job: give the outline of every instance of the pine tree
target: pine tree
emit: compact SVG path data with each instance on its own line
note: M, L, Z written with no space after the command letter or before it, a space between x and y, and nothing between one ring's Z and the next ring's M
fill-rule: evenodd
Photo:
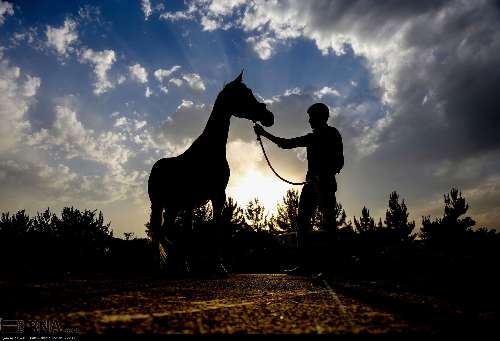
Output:
M278 204L277 209L277 213L276 222L280 229L287 232L294 231L298 231L298 218L299 196L298 191L293 189L289 189L283 199L281 204Z
M429 243L441 245L441 246L450 245L464 239L467 233L471 232L475 222L473 219L467 216L461 219L459 217L465 215L469 207L462 195L463 194L457 190L459 189L452 188L449 194L444 194L444 201L445 205L443 218L438 218L433 221L428 216L422 218L421 237Z
M238 205L236 201L233 198L229 197L226 200L222 213L221 221L225 224L242 225L244 222L244 213L242 209Z
M264 215L264 207L257 198L255 198L247 204L245 211L245 217L247 222L254 231L261 232L266 224L266 218Z
M337 228L352 228L352 224L351 221L347 221L347 215L341 203L337 202L336 201L335 208L335 216L336 224Z
M356 228L357 231L362 235L369 234L375 232L376 228L375 225L374 220L370 215L369 209L368 209L364 206L362 210L362 214L359 221L354 216L354 224Z
M384 222L386 226L389 235L390 241L396 243L404 242L409 242L415 239L416 234L412 234L413 230L415 227L415 221L408 222L408 218L409 214L404 200L399 204L399 196L397 192L393 191L389 197L389 208L386 212L386 217Z

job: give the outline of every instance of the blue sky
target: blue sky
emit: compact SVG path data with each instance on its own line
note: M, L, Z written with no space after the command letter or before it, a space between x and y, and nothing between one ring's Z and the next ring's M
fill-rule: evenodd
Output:
M500 194L499 139L494 133L500 125L496 110L497 98L490 90L498 86L500 34L491 27L500 26L498 5L492 1L480 1L470 4L459 1L408 3L390 2L380 7L369 1L229 1L207 0L179 1L0 1L0 117L5 123L0 141L0 206L3 212L25 208L32 212L71 205L102 210L118 235L129 230L142 236L149 211L145 184L152 162L162 157L178 155L197 137L208 118L213 101L223 85L244 69L244 82L275 112L277 122L271 131L287 138L309 131L305 109L318 100L331 106L331 124L338 128L344 139L346 165L339 179L338 197L350 217L358 215L365 204L376 218L383 217L390 191L397 190L406 201L418 227L422 215L441 216L443 195L453 186L460 188L471 204L471 213L481 225L498 228ZM233 119L227 153L232 170L228 191L242 206L253 197L260 197L272 215L275 203L289 187L273 178L260 153L249 122ZM284 175L298 181L305 176L304 150L284 151L268 144L272 160Z

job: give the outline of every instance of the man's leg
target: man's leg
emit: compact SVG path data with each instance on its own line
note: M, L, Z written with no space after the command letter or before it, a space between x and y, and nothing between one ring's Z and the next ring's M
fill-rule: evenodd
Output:
M313 184L309 183L304 185L299 200L298 223L298 236L297 234L298 249L299 265L303 270L310 269L312 261L311 256L310 234L312 230L311 220L318 204L318 194Z
M335 196L336 187L331 181L321 186L319 197L319 207L322 217L322 229L327 232L328 244L328 250L321 250L322 256L318 260L320 268L325 271L331 267L336 258L335 254L337 250L336 240L337 236L336 207L336 194Z
M320 194L319 207L322 217L322 229L331 233L335 234L337 230L336 213L335 215L336 203L336 196L334 191L324 189Z

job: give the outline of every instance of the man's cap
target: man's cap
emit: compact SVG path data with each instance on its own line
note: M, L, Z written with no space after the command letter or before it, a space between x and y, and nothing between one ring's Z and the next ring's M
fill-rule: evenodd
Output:
M307 109L307 113L311 116L315 116L321 118L326 121L328 120L329 116L329 110L328 106L323 103L316 103L312 105Z

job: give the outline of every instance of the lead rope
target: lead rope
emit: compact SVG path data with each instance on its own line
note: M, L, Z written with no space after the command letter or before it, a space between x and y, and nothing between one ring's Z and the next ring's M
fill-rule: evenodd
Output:
M267 163L274 174L281 180L289 184L294 185L303 185L307 183L307 181L301 182L293 182L286 179L279 175L276 170L275 170L271 164L264 147L262 141L261 136L257 134L256 133L258 142L259 141L262 151L267 162ZM254 127L256 123L254 121Z

